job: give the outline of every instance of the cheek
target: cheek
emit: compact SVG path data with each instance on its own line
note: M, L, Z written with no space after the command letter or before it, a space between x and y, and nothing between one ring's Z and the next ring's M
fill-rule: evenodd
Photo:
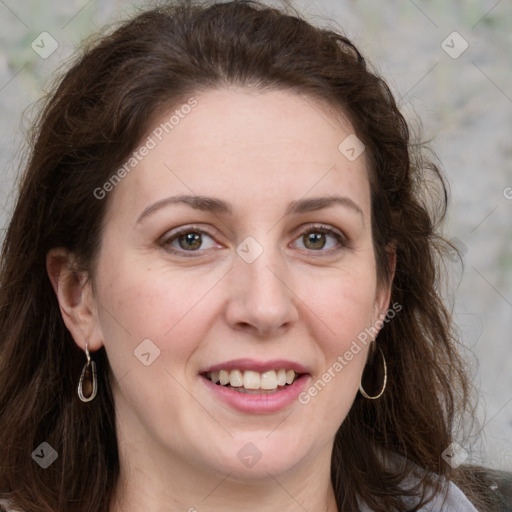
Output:
M116 400L125 420L131 424L133 420L130 415L135 414L138 422L145 424L148 430L152 430L155 424L172 425L165 434L171 436L184 429L191 406L190 394L184 390L189 386L191 376L187 371L187 364L211 327L212 319L218 316L215 299L215 286L219 281L219 277L212 274L185 278L186 273L171 272L164 268L150 267L121 261L117 263L113 272L105 272L99 278L100 323L108 359L113 371ZM109 269L109 263L102 268Z
M215 305L212 301L215 287L220 278L211 272L192 277L185 272L173 271L120 260L114 266L112 260L103 263L104 274L98 276L98 294L100 306L100 321L103 338L113 368L118 368L118 373L129 370L136 362L138 347L144 342L159 357L159 364L176 368L183 364L183 360L188 358L208 328L209 321L215 314ZM149 339L153 345L144 341Z
M370 326L375 312L376 284L371 268L366 273L349 271L345 272L340 271L317 280L317 286L303 286L302 295L308 298L305 302L312 312L316 313L318 317L316 324L324 327L322 335L319 339L324 339L329 346L329 350L339 353L351 340L356 339L358 335Z
M346 416L357 393L361 376L365 363L370 338L369 333L374 312L376 280L367 276L373 276L372 267L368 265L366 272L353 271L339 272L328 279L320 279L319 286L309 287L307 305L310 309L310 325L315 327L314 336L316 340L317 350L323 361L323 366L305 391L300 401L305 405L309 404L316 410L315 419L336 429Z

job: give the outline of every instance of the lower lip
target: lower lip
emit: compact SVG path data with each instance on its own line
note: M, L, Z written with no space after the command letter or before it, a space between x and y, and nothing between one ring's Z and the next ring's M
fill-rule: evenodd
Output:
M245 413L260 414L277 412L285 408L298 400L298 396L302 392L306 385L309 375L304 374L293 382L293 384L286 386L280 391L273 393L249 394L236 391L230 388L215 384L204 376L200 375L201 379L207 387L219 399L231 407Z

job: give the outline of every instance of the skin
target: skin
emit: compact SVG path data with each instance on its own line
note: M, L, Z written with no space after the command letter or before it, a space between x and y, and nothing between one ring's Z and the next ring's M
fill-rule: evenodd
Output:
M289 91L263 92L231 87L195 94L198 104L110 193L98 262L91 282L71 271L74 256L60 247L48 253L47 266L67 326L78 346L94 352L104 345L113 370L118 435L122 472L111 512L182 510L215 512L229 510L260 511L336 510L330 478L330 459L334 435L347 414L358 391L368 347L364 347L308 404L295 403L276 413L258 415L238 412L215 398L205 387L198 373L207 366L238 358L287 359L304 364L310 370L309 385L318 380L366 327L371 327L389 306L390 288L378 285L371 230L370 191L364 154L350 162L337 147L354 129L327 106ZM211 196L231 203L231 215L201 211L184 204L169 205L154 211L137 224L139 214L156 201L179 194ZM340 204L300 214L285 215L285 208L294 200L335 195L349 197L362 212ZM209 232L195 252L174 239L165 243L173 229L193 224ZM159 358L146 367L133 354L143 339L150 339L160 350ZM260 256L248 264L235 250L250 235L264 249ZM244 466L236 455L250 441L263 454L253 467ZM343 234L350 241L346 246L331 235L308 241L319 222ZM168 119L168 113L159 112L153 127Z

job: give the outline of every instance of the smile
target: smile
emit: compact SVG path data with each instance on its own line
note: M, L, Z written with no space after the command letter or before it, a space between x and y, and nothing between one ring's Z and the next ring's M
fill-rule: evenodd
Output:
M298 402L298 397L311 379L311 369L297 362L283 359L276 359L264 361L259 361L252 359L238 359L227 361L202 369L199 374L201 382L214 402L246 414L269 414L276 413L292 406Z
M275 393L294 383L301 375L297 373L292 369L286 369L282 368L280 369L272 370L261 372L250 370L243 371L238 369L207 372L203 375L208 379L215 384L229 388L239 392L248 394Z

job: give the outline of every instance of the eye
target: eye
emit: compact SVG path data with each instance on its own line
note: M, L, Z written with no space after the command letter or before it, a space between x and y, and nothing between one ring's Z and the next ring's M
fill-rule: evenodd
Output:
M317 226L313 226L302 233L302 235L296 240L302 243L302 248L299 244L299 249L305 249L320 252L331 252L332 249L339 249L348 245L348 244L344 236L340 233L324 225L319 225Z
M193 253L200 253L205 250L217 247L221 247L208 232L201 228L194 226L187 226L170 232L162 241L161 244L167 251L185 256L193 256ZM298 248L316 252L325 252L329 253L349 246L349 242L343 234L325 225L310 226L294 243L299 243Z
M212 236L202 229L200 229L190 226L174 231L163 239L162 244L166 250L174 253L197 252L215 247L219 247L217 243L213 240Z

